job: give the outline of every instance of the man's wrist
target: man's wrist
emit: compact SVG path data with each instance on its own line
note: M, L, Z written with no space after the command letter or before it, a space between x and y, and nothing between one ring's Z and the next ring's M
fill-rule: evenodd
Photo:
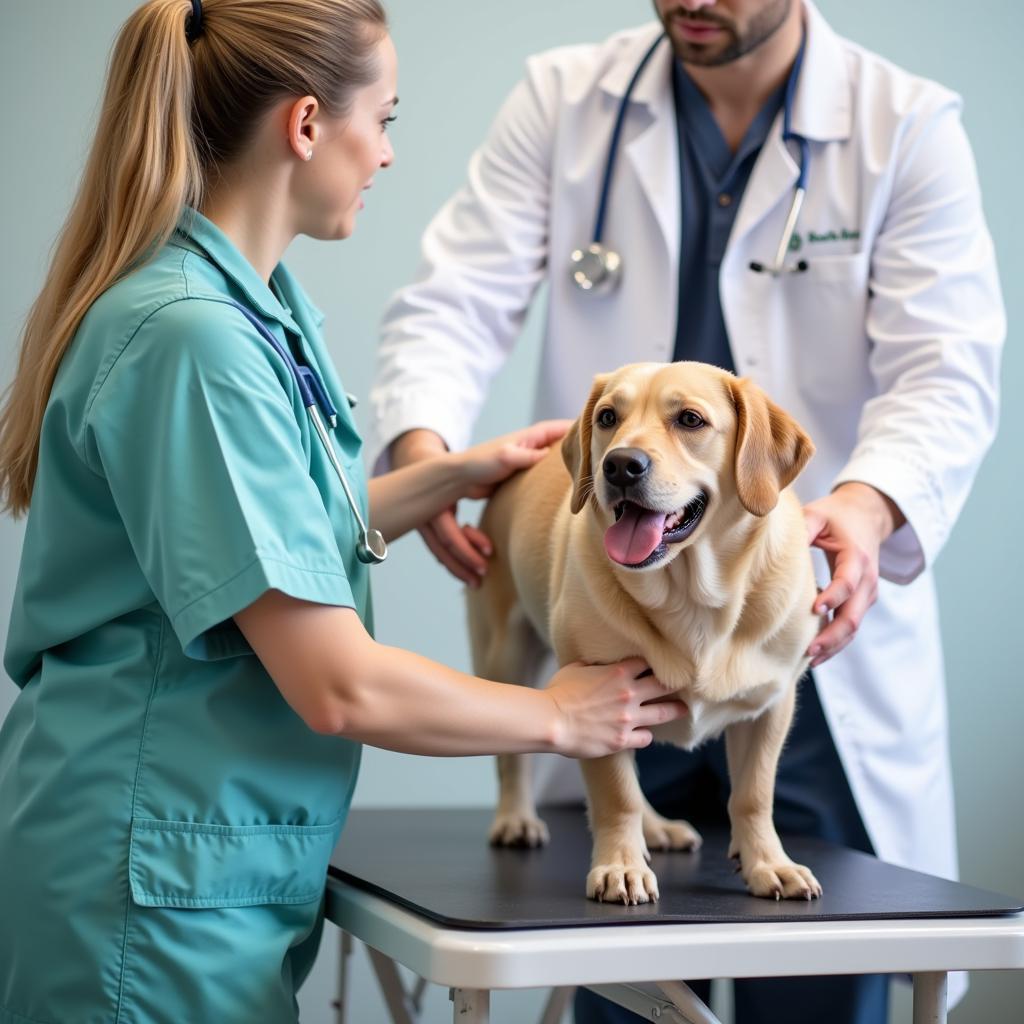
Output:
M434 431L423 428L415 428L400 435L391 444L389 450L392 466L398 468L426 458L435 457L449 451L442 437Z
M906 520L899 508L893 500L873 486L859 481L849 481L839 485L833 492L853 501L872 515L876 524L880 540L884 542L897 529L904 524Z

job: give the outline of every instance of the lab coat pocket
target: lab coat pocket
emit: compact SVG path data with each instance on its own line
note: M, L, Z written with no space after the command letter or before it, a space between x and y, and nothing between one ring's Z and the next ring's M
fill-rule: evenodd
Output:
M137 818L132 824L130 854L130 884L133 901L140 906L191 908L237 907L261 904L297 904L319 900L323 894L329 859L338 837L338 823L309 826L281 825L234 826Z
M808 256L806 275L811 281L823 283L849 284L858 292L866 289L870 262L870 252L862 251L856 253Z
M870 253L849 254L809 257L807 270L780 279L781 292L776 323L776 359L779 365L787 365L807 403L816 407L827 408L856 422L859 408L871 386L868 370L868 340L865 327L869 298Z

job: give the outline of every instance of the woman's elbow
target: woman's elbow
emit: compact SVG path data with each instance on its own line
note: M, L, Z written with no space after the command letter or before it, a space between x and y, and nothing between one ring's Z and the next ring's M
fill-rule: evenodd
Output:
M370 670L364 659L357 663L347 663L310 689L302 706L296 709L310 730L320 735L335 736L351 736L358 733L361 722L365 716L361 712L367 701L366 691L370 685Z
M302 709L299 713L306 725L312 732L326 736L344 736L351 731L349 711L344 702L336 699L326 698L313 703L310 707Z

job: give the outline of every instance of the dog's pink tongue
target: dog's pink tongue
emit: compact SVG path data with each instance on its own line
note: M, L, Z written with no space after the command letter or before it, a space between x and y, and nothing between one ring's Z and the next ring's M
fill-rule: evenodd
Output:
M625 565L636 565L646 560L661 543L666 517L664 513L647 511L635 505L627 503L620 519L605 532L604 543L606 552L613 561Z

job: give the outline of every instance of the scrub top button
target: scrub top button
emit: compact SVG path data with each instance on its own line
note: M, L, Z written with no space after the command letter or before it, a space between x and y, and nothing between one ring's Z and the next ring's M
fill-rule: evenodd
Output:
M719 206L724 208L730 206L734 198L728 193L720 193L717 199Z

